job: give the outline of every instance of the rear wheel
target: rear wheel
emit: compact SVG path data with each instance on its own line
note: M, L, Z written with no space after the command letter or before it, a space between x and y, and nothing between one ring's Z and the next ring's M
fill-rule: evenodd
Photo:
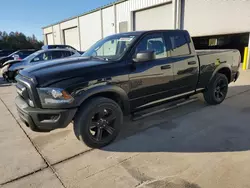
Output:
M123 115L120 106L114 101L110 99L102 97L98 97L92 99L82 106L77 113L74 122L74 132L77 138L82 141L88 146L92 148L100 148L112 142L117 136L120 130L123 120Z
M219 104L223 102L226 97L228 90L228 81L227 77L223 74L219 73L217 73L209 84L208 87L204 93L204 98L207 103L213 105Z

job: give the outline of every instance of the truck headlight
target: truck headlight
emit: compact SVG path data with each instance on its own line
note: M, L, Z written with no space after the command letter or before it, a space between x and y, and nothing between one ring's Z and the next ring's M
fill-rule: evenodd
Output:
M69 103L73 102L74 98L64 90L59 88L37 88L40 99L43 104L62 104Z

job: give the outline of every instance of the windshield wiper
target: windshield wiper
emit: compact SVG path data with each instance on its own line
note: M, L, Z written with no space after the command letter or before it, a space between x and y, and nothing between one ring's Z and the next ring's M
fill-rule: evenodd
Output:
M105 57L95 56L90 56L91 59L96 59L101 60L108 61L109 59Z

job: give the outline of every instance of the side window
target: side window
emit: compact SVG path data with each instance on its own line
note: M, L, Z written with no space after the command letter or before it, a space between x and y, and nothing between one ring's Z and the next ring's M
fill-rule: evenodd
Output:
M168 36L170 40L172 47L171 56L177 56L188 55L190 54L190 50L188 42L185 37L185 35L181 33L176 33L178 34L171 34L169 35L168 33Z
M63 57L68 57L72 55L72 52L70 51L62 51Z
M150 51L154 51L157 60L158 59L167 57L167 50L165 42L162 34L150 34L146 36L145 36L139 43L136 48L135 53L136 53L149 50Z
M33 59L31 62L35 62L44 61L51 60L52 59L51 54L52 53L45 52L43 53L42 53L38 55L34 58Z
M63 51L52 51L52 59L57 59L65 57L64 56Z

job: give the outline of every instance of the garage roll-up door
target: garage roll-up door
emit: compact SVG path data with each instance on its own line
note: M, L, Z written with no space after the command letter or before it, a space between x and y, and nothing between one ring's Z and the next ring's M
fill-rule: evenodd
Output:
M172 29L173 27L173 20L172 9L172 5L171 3L169 4L163 5L147 9L135 12L134 15L134 30L138 30L137 31L141 30L145 30L164 29Z
M47 34L46 33L46 38L48 46L49 45L53 45L54 41L53 40L53 34L51 33Z
M69 45L79 50L79 41L78 32L78 28L76 27L68 29L66 29L64 31L64 41L66 45Z
M236 0L229 0L225 1L219 0L185 0L184 21L184 29L188 30L191 36L204 36L215 35L228 34L250 32L250 13L249 9L250 5L250 1Z

